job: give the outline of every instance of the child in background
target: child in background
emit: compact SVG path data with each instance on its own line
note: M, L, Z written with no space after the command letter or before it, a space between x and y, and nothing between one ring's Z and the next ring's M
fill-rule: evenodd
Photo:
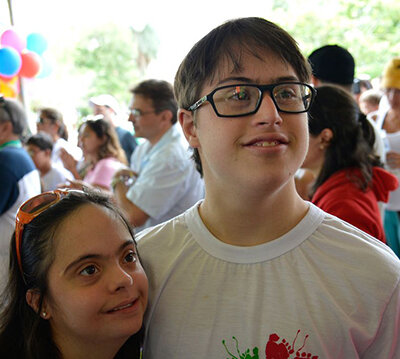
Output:
M42 187L42 193L56 189L59 185L64 183L68 180L72 180L74 177L68 170L63 167L52 163L52 157L53 143L51 137L44 132L39 132L28 139L25 146L40 174Z
M174 88L179 108L178 117L205 181L205 198L181 215L138 234L138 246L149 277L149 308L146 315L145 359L166 358L182 359L227 358L343 358L350 359L400 358L400 342L398 336L400 329L400 261L386 245L358 229L303 200L295 190L294 175L304 161L308 146L307 112L312 102L314 89L308 85L311 70L292 37L279 26L260 18L243 18L230 21L214 29L193 47L181 64L176 75Z
M360 96L359 101L359 105L362 112L366 115L370 114L379 110L379 106L381 99L383 95L381 91L376 90L372 89L371 89L364 91ZM376 116L371 117L374 121L376 120Z
M138 256L132 230L120 213L106 198L97 193L86 193L79 191L65 191L55 190L32 198L23 204L17 213L16 230L12 238L8 284L1 298L0 327L0 357L25 359L32 358L61 358L65 359L86 358L139 358L143 314L146 309L148 282Z

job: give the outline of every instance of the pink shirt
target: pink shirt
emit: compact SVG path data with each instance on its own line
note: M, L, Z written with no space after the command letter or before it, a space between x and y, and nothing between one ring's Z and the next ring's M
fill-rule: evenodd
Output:
M125 167L124 165L115 158L109 157L110 158L105 158L99 161L95 166L95 167L89 170L83 180L88 183L92 185L99 185L107 188L111 191L111 182L112 178L117 171Z

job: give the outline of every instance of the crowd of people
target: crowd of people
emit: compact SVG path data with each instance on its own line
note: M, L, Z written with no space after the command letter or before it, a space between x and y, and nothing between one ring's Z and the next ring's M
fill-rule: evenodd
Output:
M109 93L89 98L93 112L78 128L78 147L71 145L61 112L48 106L39 110L36 134L28 135L26 113L18 101L0 97L0 358L196 358L398 358L400 354L400 187L400 58L390 59L382 74L381 89L374 89L368 80L355 79L355 61L349 50L337 45L324 45L305 58L294 39L280 26L259 17L233 19L213 29L195 44L178 67L173 87L168 81L148 79L132 87L129 120L133 126L132 133L118 126L119 103Z

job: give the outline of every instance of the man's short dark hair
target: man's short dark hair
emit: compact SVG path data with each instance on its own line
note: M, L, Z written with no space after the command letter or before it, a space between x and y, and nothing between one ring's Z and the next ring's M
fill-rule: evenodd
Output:
M1 98L2 104L0 107L0 122L10 121L12 125L13 130L13 134L23 136L28 127L27 116L25 111L22 105L18 101L11 99Z
M48 150L48 148L51 152L53 149L53 142L51 136L46 133L42 132L40 132L28 138L26 142L27 145L32 145L36 146L41 150Z
M355 62L353 57L347 49L337 45L326 45L315 50L309 55L308 60L311 65L313 75L318 79L327 83L342 85L351 85L353 84L355 68Z
M177 104L175 99L172 85L169 82L161 80L150 79L142 82L137 85L130 90L133 95L140 95L146 98L151 99L156 113L166 110L170 110L173 115L171 122L174 124L177 122Z

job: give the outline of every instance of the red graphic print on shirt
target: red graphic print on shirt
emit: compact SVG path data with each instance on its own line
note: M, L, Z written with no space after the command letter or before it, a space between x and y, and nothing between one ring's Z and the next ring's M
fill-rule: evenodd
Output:
M303 343L298 349L295 349L296 345L296 342L301 331L299 329L291 345L285 338L281 339L276 333L269 335L269 338L265 348L265 359L318 359L318 356L308 352L302 351L306 344L309 334L305 335ZM228 348L224 339L222 343L225 348L226 352L230 355L231 359L260 359L258 347L254 347L251 352L249 348L242 352L239 348L239 343L235 336L231 338L235 341L236 346L236 350L237 354L233 354Z

